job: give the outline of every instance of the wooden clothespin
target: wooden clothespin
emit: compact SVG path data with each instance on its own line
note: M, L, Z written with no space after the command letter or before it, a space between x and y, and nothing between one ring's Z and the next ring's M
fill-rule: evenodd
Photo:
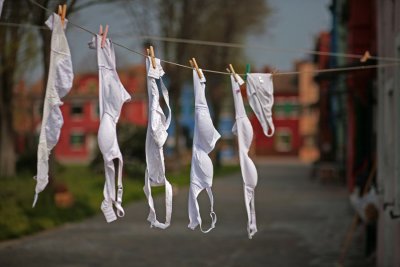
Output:
M61 22L64 27L64 24L66 15L67 5L65 4L63 5L59 5L58 8L58 14L61 18Z
M63 27L64 25L66 15L67 7L67 6L68 5L64 4L62 10L62 14L61 19Z
M232 65L233 64L229 64L229 68L231 72L232 73L234 78L236 82L238 82L235 71Z
M104 31L104 33L102 33L101 48L104 48L108 32L109 26L110 25L106 25Z
M156 69L156 66L155 55L153 46L150 46L150 50L151 62L153 69Z
M202 74L199 69L196 61L195 58L192 58L192 60L194 67L195 68L198 75L201 80L203 78Z
M360 62L365 63L371 56L369 52L370 51L366 51L362 57L360 58Z

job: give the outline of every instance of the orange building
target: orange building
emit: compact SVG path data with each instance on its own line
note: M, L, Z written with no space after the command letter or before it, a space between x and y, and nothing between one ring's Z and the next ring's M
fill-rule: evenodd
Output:
M313 69L314 71L316 66L312 63L307 61L299 61L296 68L300 73L298 76L299 102L301 109L299 121L299 133L302 140L302 144L299 150L299 158L305 162L313 162L319 159L319 152L317 140L318 131L319 115L318 103L319 99L319 88L314 79Z

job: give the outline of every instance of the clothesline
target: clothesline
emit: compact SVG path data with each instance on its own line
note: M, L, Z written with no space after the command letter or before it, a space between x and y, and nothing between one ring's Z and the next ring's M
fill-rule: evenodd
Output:
M304 73L318 73L339 72L370 69L392 67L400 65L400 63L389 63L387 64L381 64L360 66L350 67L346 67L323 69L319 69L308 71L297 71L281 72L277 71L273 74L274 76L291 75L296 75ZM176 40L174 41L196 42L200 44L208 45L233 46L238 47L243 44L238 44L218 42L212 42L196 40L190 40L174 38L172 37L170 41ZM147 58L147 55L141 52L132 49L122 44L112 41L114 45L122 48L128 51ZM160 59L161 62L172 65L188 69L194 69L190 66L170 61L164 59ZM73 26L93 35L98 34L84 27L69 21L68 23ZM226 71L221 71L206 69L202 69L203 72L226 75L231 75L231 73ZM348 56L354 58L360 58L360 55L349 54L335 53L330 53L329 55L344 56ZM42 9L50 12L54 12L34 0L28 0L32 3ZM394 60L393 58L388 58L372 57L371 55L370 59L379 59ZM305 51L316 53L322 53L324 55L328 55L326 52L323 52L306 50ZM245 73L236 73L241 76L245 76ZM15 23L7 23L11 26L15 26ZM20 24L26 26L28 24Z
M189 39L168 37L149 35L135 35L131 38L138 39L146 39L158 41L177 43L182 43L195 45L214 46L220 47L239 48L245 48L279 52L289 52L296 53L300 52L306 54L315 55L337 57L351 58L356 59L360 59L365 56L360 54L355 54L332 52L326 52L313 50L281 48L250 44L209 41L193 39ZM49 30L47 27L43 26L28 24L23 24L4 22L0 22L0 26L8 26L32 28L36 28L45 30ZM396 62L400 62L400 59L392 57L384 57L374 56L370 55L368 59L376 60ZM126 37L132 34L130 33L117 33L113 34L110 34L114 37Z
M150 35L134 35L133 38L142 39L147 39L151 40L168 42L177 43L183 43L196 45L215 46L219 47L240 48L245 48L262 50L280 52L288 52L297 53L299 52L312 55L339 57L358 59L362 59L365 55L344 53L332 52L326 52L313 50L299 49L279 48L275 47L271 47L259 45L238 43L221 42L213 41L208 41L193 39L175 38ZM369 56L369 59L385 61L400 62L400 59L391 57ZM112 35L117 37L130 35L132 34L117 33Z

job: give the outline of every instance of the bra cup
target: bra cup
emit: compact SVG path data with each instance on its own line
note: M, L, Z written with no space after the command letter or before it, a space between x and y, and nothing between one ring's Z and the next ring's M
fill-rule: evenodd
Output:
M162 161L161 152L158 146L157 146L155 142L149 142L147 145L149 150L152 151L151 155L146 155L147 161L147 165L153 167L147 169L149 173L148 172L149 179L153 182L151 183L156 183L158 184L162 182L164 177L162 165L161 167L160 162Z
M52 149L57 143L59 139L61 128L63 124L63 119L61 111L59 106L55 105L49 113L49 116L47 120L46 127L45 125L46 137L47 145L48 149Z
M122 108L123 103L124 103L131 100L131 96L126 90L122 83L120 81L118 77L117 76L119 84L119 89L122 94L121 95L121 106L119 110L119 112Z
M154 140L157 145L157 146L161 148L165 143L167 139L168 135L165 125L166 125L165 118L164 114L157 110L152 109L154 110L151 110L151 117L152 115L151 122L151 126L152 130L151 133Z
M197 129L198 136L197 141L197 145L207 153L207 154L211 152L215 146L216 141L218 140L220 136L219 134L214 127L212 123L212 121L208 112L202 111L195 115L198 116L197 121L197 125L198 125Z
M208 154L201 150L195 149L194 153L195 161L191 161L195 163L192 167L193 176L194 180L193 182L196 184L200 185L202 189L213 186L212 185L213 169L213 165L211 160Z
M107 113L111 115L114 119L118 118L119 112L121 108L123 103L120 99L121 99L121 90L117 90L119 89L119 85L117 81L114 77L109 77L114 75L113 74L112 72L108 70L102 70L106 73L104 73L103 86L103 99L107 101L103 101L104 105L104 113Z
M242 171L243 177L247 177L246 183L248 186L255 187L257 183L257 171L254 162L250 158L248 154L249 149L251 145L253 137L253 132L250 121L246 118L238 122L239 142L240 142L239 146L243 147L239 150L240 154L240 164Z
M273 89L273 85L270 74L249 74L247 78L247 93L249 102L251 107L255 114L263 129L264 134L268 137L272 136L274 132L274 127L272 119L272 107L274 102Z
M98 133L98 142L101 153L102 152L103 156L109 155L112 150L114 142L116 139L116 132L114 123L112 119L108 114L104 114L101 120Z
M242 132L243 141L244 146L248 149L250 148L253 138L253 129L251 124L248 118L246 116L246 118L242 120L242 126L243 128L241 132Z
M107 101L103 101L104 109L103 113L107 113L112 116L115 122L118 120L123 104L131 99L130 95L127 93L123 86L119 81L119 77L115 77L116 73L113 71L106 69L101 69L104 78L102 82L103 83L102 87L103 99Z
M252 187L250 188L255 188L257 184L258 176L257 170L253 161L246 155L246 157L250 159L247 160L247 164L242 164L241 166L243 174L243 176L248 177L246 183L246 185Z
M55 86L60 98L63 98L70 90L72 88L73 74L71 58L64 55L58 55L58 59L57 65L55 68Z

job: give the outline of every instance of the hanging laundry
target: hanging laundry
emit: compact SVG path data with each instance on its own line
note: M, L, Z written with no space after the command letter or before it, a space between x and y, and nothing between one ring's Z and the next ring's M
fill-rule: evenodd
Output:
M273 93L273 83L271 74L259 73L249 73L247 76L247 92L249 103L251 107L259 121L263 129L264 134L268 137L270 137L273 135L275 130L272 118L272 109L274 100Z
M352 194L350 196L350 202L355 210L362 220L363 222L368 223L369 221L367 209L369 209L372 207L368 207L372 205L376 210L377 211L380 209L378 196L374 187L371 187L371 188L368 192L361 196L360 195L360 188L356 187Z
M101 209L107 222L109 223L117 219L117 217L123 217L125 213L122 207L122 196L123 192L122 179L122 175L123 161L117 138L116 127L122 107L124 103L132 99L120 81L116 70L115 55L114 48L111 39L106 38L102 48L102 36L96 35L89 44L89 47L97 50L97 54L99 73L99 110L100 124L98 132L98 142L100 150L103 156L105 168L105 184L103 192L104 199L101 205ZM115 189L115 160L118 169L117 176L117 193ZM115 206L117 213L113 210L113 205Z
M193 70L193 74L195 101L195 122L193 142L193 148L191 166L188 208L190 222L188 227L193 230L199 225L202 232L207 233L214 228L217 218L213 208L214 202L211 187L212 187L213 173L213 164L208 154L214 149L216 142L221 136L214 127L211 118L205 95L205 84L206 80L203 73L201 80L195 70ZM210 215L212 220L211 227L207 230L203 230L201 224L202 223L197 198L200 193L205 188L210 200Z
M147 165L145 175L145 182L144 191L147 198L150 210L147 220L151 223L151 227L155 227L163 229L167 228L170 225L172 209L172 187L166 178L165 171L163 148L168 136L167 131L171 121L171 111L169 103L169 97L167 89L164 84L162 78L164 72L161 66L159 59L155 58L156 65L154 69L151 64L151 57L146 57L147 79L147 86L149 102L149 112L148 125L146 139L146 161ZM165 223L160 223L157 219L151 191L151 186L161 186L165 185L165 194L166 216ZM168 117L167 119L160 105L159 89L156 80L160 80L161 90L164 99L168 110Z
M256 168L253 162L248 155L248 152L250 148L253 137L253 131L251 123L246 114L240 89L240 87L244 82L240 76L236 74L231 74L231 80L236 116L236 121L233 127L232 132L238 137L239 157L244 186L244 191L245 203L248 219L248 224L247 229L249 238L250 240L257 231L256 220L255 205L254 200L255 188L257 184L258 176ZM233 75L237 78L235 79Z
M73 80L73 74L70 50L68 44L65 34L65 30L68 20L65 20L64 25L62 25L60 16L56 14L52 14L45 23L52 30L51 43L50 62L47 85L45 95L43 110L43 115L39 139L37 158L37 174L34 178L37 182L35 190L35 195L33 203L33 208L37 201L39 192L42 192L48 183L48 174L49 168L48 163L50 152L58 142L61 128L63 124L63 118L60 107L63 103L60 99L64 97L71 89Z

